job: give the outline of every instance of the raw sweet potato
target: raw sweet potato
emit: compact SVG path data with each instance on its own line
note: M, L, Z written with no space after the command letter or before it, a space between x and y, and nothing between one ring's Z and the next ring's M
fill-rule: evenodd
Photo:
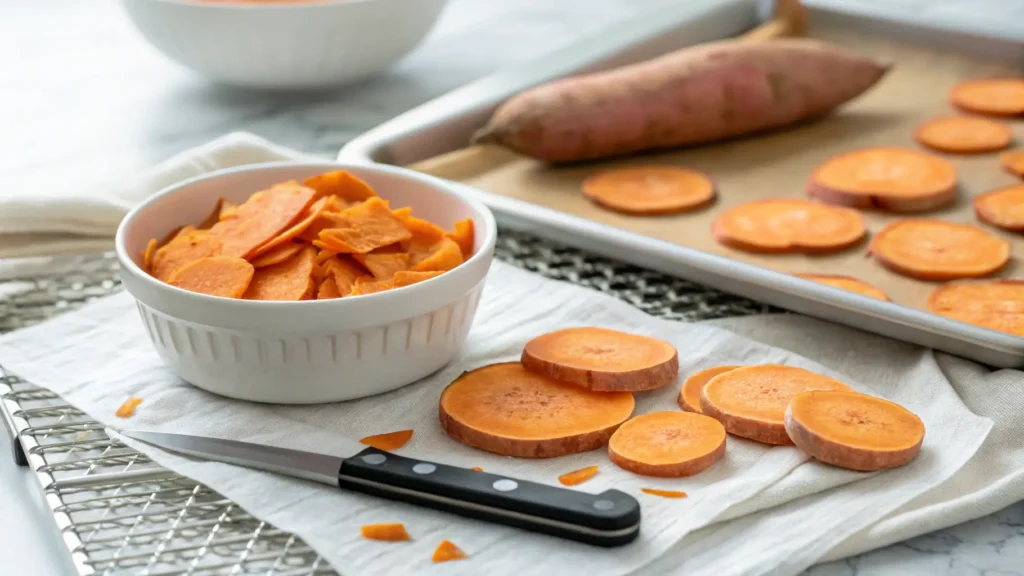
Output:
M785 411L785 429L795 445L816 459L831 465L857 471L874 471L902 466L918 456L926 430L921 419L898 404L882 399L850 391L818 391L803 392L795 396Z
M729 365L725 365L704 369L688 377L684 383L677 398L677 402L682 409L689 412L702 413L700 406L700 396L704 386L712 379L720 374L736 369L739 366Z
M448 386L441 395L439 414L442 428L454 439L466 445L502 455L526 458L547 458L588 451L604 446L617 428L632 415L634 404L633 394L621 392L598 393L528 372L516 361L485 366L463 374Z
M678 355L674 345L652 337L596 327L575 327L547 333L530 340L524 347L520 361L527 370L558 380L602 392L634 392L654 389L667 385L675 379L678 373Z
M712 224L712 235L719 243L735 249L758 253L830 253L846 249L860 242L866 234L866 225L862 213L849 208L828 205L796 198L778 198L752 201L734 206L723 212Z
M787 434L784 423L785 411L794 396L800 393L813 390L851 390L848 386L831 378L791 366L768 364L738 368L714 377L702 390L700 404L703 413L720 421L730 434L768 444L791 445L792 441Z
M726 449L726 430L718 420L700 414L676 411L672 412L655 412L635 417L625 423L612 435L608 446L610 460L621 468L641 475L665 477L679 477L693 475L706 469L724 456Z
M870 255L885 267L897 273L910 277L925 280L946 280L987 276L1003 268L1010 259L1011 251L1010 243L975 226L921 218L900 220L888 225L873 238L870 247Z
M1024 184L1001 188L987 192L974 197L973 202L974 209L978 218L993 225L1012 231L1024 231Z
M723 41L683 49L648 61L604 72L562 79L524 91L499 106L487 125L473 136L474 143L495 143L530 157L549 162L572 162L705 142L784 126L825 114L873 86L887 72L887 67L873 60L832 45L808 39L779 39L763 43Z
M956 170L952 164L937 156L915 150L892 147L877 147L858 150L831 158L814 170L806 188L807 194L828 203L862 209L874 209L893 212L922 212L937 209L955 201L958 187Z
M705 206L715 199L715 188L710 178L698 171L670 165L647 165L610 169L588 177L582 184L583 195L599 205L621 213L639 216L673 214L694 210Z
M927 303L928 310L934 313L977 326L1020 336L1024 336L1024 281L1005 280L982 282L956 282L947 284L938 288L930 294Z

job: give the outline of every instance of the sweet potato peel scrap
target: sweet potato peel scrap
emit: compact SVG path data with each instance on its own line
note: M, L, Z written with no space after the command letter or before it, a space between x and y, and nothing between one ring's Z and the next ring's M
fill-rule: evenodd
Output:
M429 280L460 265L473 250L473 220L456 221L452 231L415 215L409 206L392 209L390 203L378 195L369 184L346 170L335 170L300 181L290 180L259 190L238 204L220 197L202 222L177 226L162 239L152 239L140 251L140 264L152 277L188 290L218 297L287 301L336 299L376 293Z
M133 397L129 397L115 412L116 417L127 418L133 416L137 406L143 402L143 398Z
M361 443L371 446L380 450L389 451L397 450L406 444L412 437L414 431L410 429L393 432L368 436L361 439Z
M411 539L403 524L399 523L385 523L383 524L375 524L365 525L361 527L361 535L366 539L391 542L406 541Z
M468 558L467 554L457 547L455 544L448 540L442 540L435 550L432 556L432 560L434 563L438 563Z

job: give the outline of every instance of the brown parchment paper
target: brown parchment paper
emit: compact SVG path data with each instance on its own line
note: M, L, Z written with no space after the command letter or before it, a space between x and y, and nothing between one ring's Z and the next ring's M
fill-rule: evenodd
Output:
M947 91L961 79L998 76L1021 76L1024 67L1016 69L861 33L831 28L815 28L811 35L876 57L895 66L871 91L825 119L776 132L721 143L603 163L554 168L495 147L471 147L418 163L414 169L652 237L788 273L842 274L856 277L882 288L894 302L924 310L927 296L938 284L914 280L887 271L866 255L867 242L839 254L819 256L795 255L754 255L724 247L711 238L711 222L726 208L757 199L776 197L805 197L804 186L813 168L834 155L862 147L892 145L924 149L912 139L916 126L929 117L958 113L948 104ZM653 162L675 164L703 171L715 181L719 199L707 209L673 216L635 217L616 214L588 202L579 192L583 178L608 167ZM998 153L966 156L935 153L955 164L960 180L960 196L953 206L923 216L977 225L1012 242L1014 255L1010 264L996 276L1007 278L1024 278L1024 235L1005 232L976 220L970 198L985 191L1021 182L1001 169ZM903 216L866 211L869 236ZM1015 131L1016 147L1024 146L1024 119L1009 121Z

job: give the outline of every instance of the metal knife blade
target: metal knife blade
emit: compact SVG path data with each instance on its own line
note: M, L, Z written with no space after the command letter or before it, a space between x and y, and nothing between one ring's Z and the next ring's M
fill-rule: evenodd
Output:
M190 435L134 430L121 430L122 435L179 453L311 480L334 486L338 485L338 473L345 458L334 456L251 443ZM366 445L339 438L342 452L347 452L346 457L354 455L366 449Z
M406 457L340 438L334 439L348 457L313 453L245 442L188 435L123 429L120 434L175 452L311 480L335 486L493 522L605 547L620 546L635 540L639 533L641 516L639 503L631 496L614 488L594 494Z

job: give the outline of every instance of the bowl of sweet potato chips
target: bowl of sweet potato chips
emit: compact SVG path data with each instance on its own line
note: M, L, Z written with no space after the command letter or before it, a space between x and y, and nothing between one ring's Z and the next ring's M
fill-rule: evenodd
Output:
M339 401L388 391L415 381L441 368L454 356L467 336L493 255L497 227L488 208L443 180L388 166L346 166L330 163L283 162L229 169L196 178L161 191L131 211L119 227L115 243L125 289L136 299L144 327L157 352L184 381L217 394L253 401L294 404Z

